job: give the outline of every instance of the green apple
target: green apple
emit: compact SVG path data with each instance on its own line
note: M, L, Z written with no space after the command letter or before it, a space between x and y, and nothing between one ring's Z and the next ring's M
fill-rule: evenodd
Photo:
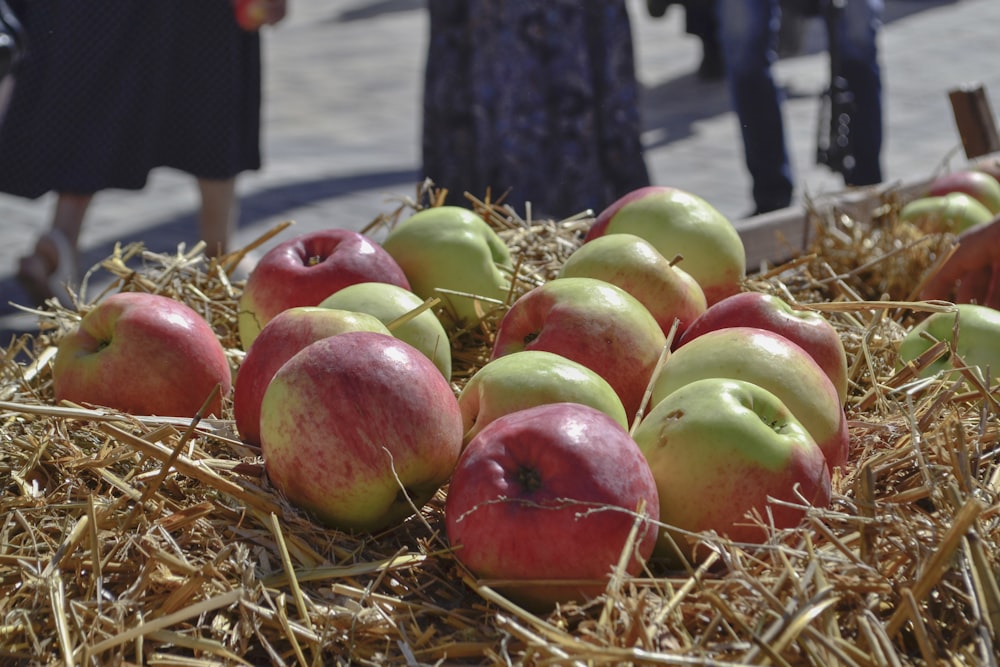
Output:
M320 307L360 312L372 315L387 326L421 307L425 301L411 291L394 284L378 282L366 282L348 286L332 294L320 303ZM392 335L412 345L430 358L446 378L450 380L452 372L451 342L443 325L432 309L425 309L412 317L394 325L391 330Z
M630 420L634 417L640 406L649 382L666 345L666 338L655 319L644 305L621 288L598 279L581 277L555 278L526 292L512 304L497 328L492 353L492 359L523 350L540 350L562 355L589 368L605 379L619 396Z
M423 299L437 296L441 298L444 311L456 326L473 325L497 306L490 300L505 301L510 289L509 273L513 270L509 250L497 233L479 216L470 210L455 206L442 206L419 211L393 228L381 245L402 268L413 292Z
M746 381L708 377L685 385L659 402L634 430L633 437L650 465L657 486L661 521L672 528L660 536L657 551L668 557L674 554L670 539L681 548L684 557L694 560L686 534L712 530L737 542L762 543L768 533L746 515L752 511L778 529L793 528L801 522L804 509L770 502L770 498L801 506L801 498L816 507L828 506L831 496L831 480L825 457L811 435L774 393Z
M707 306L704 293L697 281L681 268L673 265L648 241L634 234L618 233L597 237L579 247L567 258L558 272L557 277L588 277L604 280L620 287L644 304L657 321L665 334L669 334L676 320L678 324L675 342L693 321L705 311Z
M898 215L900 221L911 223L927 233L938 233L945 232L958 234L974 226L990 222L994 217L988 208L975 198L963 192L951 192L941 196L924 196L911 201L902 207Z
M978 366L988 378L983 378L992 384L1000 380L1000 311L985 306L973 304L958 304L955 311L933 313L909 331L900 344L899 357L903 363L912 361L938 341L949 341L956 353L970 366ZM927 377L953 368L950 356L946 354L924 369L922 376ZM933 341L923 334L929 335Z
M543 351L525 350L496 358L482 367L469 379L458 396L459 405L462 412L466 444L488 424L503 415L537 405L564 402L584 404L604 412L627 430L629 424L621 400L607 381L595 372L579 363L560 355Z
M651 402L654 406L683 386L704 378L727 378L751 382L777 395L812 436L826 456L831 469L846 464L849 448L849 437L846 417L836 389L827 374L805 350L785 337L771 331L754 327L738 326L709 331L691 340L673 352L663 365L653 385Z
M682 268L700 284L709 305L725 297L738 292L746 273L746 255L742 240L732 223L714 207L701 197L677 188L662 186L647 186L628 193L601 212L585 236L585 243L605 234L631 233L644 238L655 246L663 256L671 260L678 255L683 256Z

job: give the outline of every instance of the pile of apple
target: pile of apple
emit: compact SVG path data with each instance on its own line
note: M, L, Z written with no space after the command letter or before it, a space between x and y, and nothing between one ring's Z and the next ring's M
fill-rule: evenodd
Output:
M649 187L630 193L601 213L555 277L526 290L510 303L516 271L509 250L492 226L470 210L449 205L421 210L394 227L381 244L346 229L304 234L270 249L249 277L239 303L239 337L245 353L234 382L222 343L199 313L174 299L142 293L118 293L98 303L60 343L52 371L56 399L106 406L137 414L220 416L231 391L234 425L242 441L260 446L269 481L285 497L324 525L343 530L374 532L396 525L416 512L448 482L444 526L458 561L517 601L538 606L600 593L616 565L635 575L656 552L671 562L698 561L698 536L710 530L739 542L761 543L776 529L795 527L808 507L830 503L832 470L848 462L849 439L844 408L848 384L845 350L834 327L818 312L793 308L776 296L741 291L746 273L744 246L731 223L703 199L672 187ZM490 357L460 388L452 384L452 343L448 334L492 318L496 321Z

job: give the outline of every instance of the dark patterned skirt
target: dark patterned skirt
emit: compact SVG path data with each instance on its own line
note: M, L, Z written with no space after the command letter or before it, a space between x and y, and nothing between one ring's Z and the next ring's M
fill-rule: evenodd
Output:
M16 72L13 96L0 129L0 191L33 199L49 191L91 193L110 188L142 189L153 167L172 167L202 178L225 179L260 165L261 64L259 34L241 31L234 21L230 0L23 0L13 5L28 32L28 55Z
M449 191L451 202L464 202L463 191L482 198L490 187L494 199L509 189L508 201L520 212L529 201L536 215L564 217L589 208L598 211L626 192L650 183L640 143L639 87L636 79L631 28L623 0L429 0L430 38L426 67L422 148L424 175Z

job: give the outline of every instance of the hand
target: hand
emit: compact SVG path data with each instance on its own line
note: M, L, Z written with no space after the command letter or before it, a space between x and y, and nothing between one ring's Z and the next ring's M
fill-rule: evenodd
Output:
M990 223L973 227L960 235L958 248L936 274L931 277L920 293L920 298L927 300L933 299L948 300L958 303L974 302L1000 310L1000 215Z
M233 0L236 21L244 30L255 31L265 25L274 25L283 19L287 12L287 0Z

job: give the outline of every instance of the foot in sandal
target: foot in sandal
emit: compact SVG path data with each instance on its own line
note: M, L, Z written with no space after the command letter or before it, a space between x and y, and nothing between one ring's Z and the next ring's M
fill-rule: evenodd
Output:
M57 230L52 230L38 239L33 254L21 258L17 277L36 305L41 305L46 301L53 298L66 305L70 300L70 292L68 288L75 286L76 276L76 252L63 234Z

